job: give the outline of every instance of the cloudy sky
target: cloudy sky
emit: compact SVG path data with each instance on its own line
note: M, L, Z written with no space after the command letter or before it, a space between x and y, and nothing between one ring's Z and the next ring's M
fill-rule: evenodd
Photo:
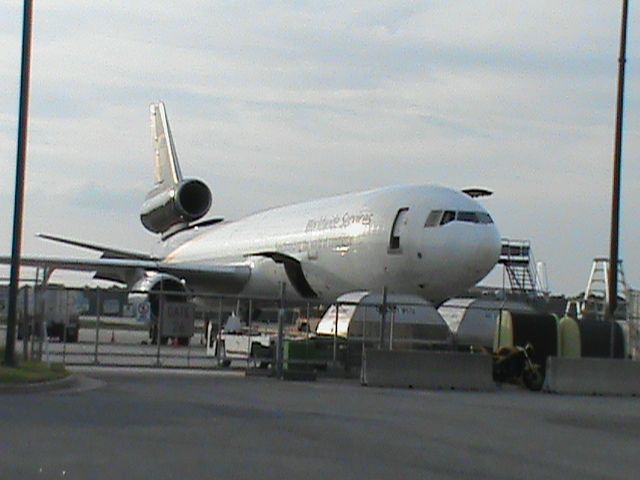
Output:
M397 183L436 183L454 187L483 186L496 191L486 202L504 236L531 240L537 260L546 261L552 290L573 295L584 288L593 257L608 254L620 2L611 0L513 1L327 2L112 1L47 0L35 2L31 110L24 243L24 254L76 255L82 252L33 238L36 232L46 232L147 251L156 239L139 225L139 207L152 182L152 154L147 104L165 100L184 174L207 181L215 195L212 213L233 219L261 208ZM0 252L10 252L13 206L22 10L17 0L0 0L0 215ZM624 172L621 251L629 283L640 288L640 8L631 2L623 163Z

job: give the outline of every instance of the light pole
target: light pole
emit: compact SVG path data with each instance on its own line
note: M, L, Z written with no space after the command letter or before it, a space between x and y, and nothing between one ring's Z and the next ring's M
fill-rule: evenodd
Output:
M21 63L21 75L18 134L16 168L12 251L9 292L6 340L4 363L9 366L15 366L14 354L17 306L17 297L19 281L20 258L22 238L22 226L24 195L24 182L26 162L27 135L31 53L32 8L33 4L32 0L25 0L23 12L22 54Z
M617 300L619 249L619 227L620 205L621 163L623 116L624 83L626 56L626 48L628 5L628 0L622 0L622 13L619 56L618 61L618 82L615 139L611 220L608 297L607 314L609 320L614 321L614 314L617 307Z

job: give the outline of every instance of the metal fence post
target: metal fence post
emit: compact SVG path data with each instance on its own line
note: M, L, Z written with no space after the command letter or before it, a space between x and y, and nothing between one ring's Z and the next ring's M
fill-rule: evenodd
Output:
M332 360L335 368L337 360L337 337L338 331L339 311L340 305L336 298L336 312L334 322L333 348L332 353Z
M365 345L366 329L367 315L368 307L366 306L365 305L364 310L362 328L362 333L361 331L362 338L362 342L361 346L362 350L362 357L364 360L365 350Z
M499 313L498 324L498 330L497 345L495 348L495 353L500 349L501 345L502 325L503 307L501 306L498 313Z
M640 292L629 289L627 293L627 321L629 329L629 344L630 358L633 360L640 360Z
M387 286L383 286L381 310L380 329L379 349L384 351L385 341L385 325L386 321L387 301Z
M389 351L393 351L394 336L394 332L395 320L396 316L397 304L391 307L391 320L390 324L389 341Z
M252 299L249 299L248 308L248 327L247 344L248 342L247 349L247 360L246 369L248 370L250 367L250 363L252 355L251 349L252 345L251 334L252 336L252 309L253 311Z
M195 312L194 314L194 318L193 331L194 335L191 336L193 337L187 337L187 367L190 368L191 349L193 338L194 336L195 338Z
M163 314L164 304L163 283L162 279L160 283L160 288L159 307L157 320L156 331L157 344L156 357L156 366L160 368L160 355L162 339L162 331Z
M22 328L23 338L23 360L26 361L28 360L28 344L30 335L28 317L29 317L28 312L28 289L26 285L23 288L24 293L23 304Z
M39 327L38 356L38 360L41 361L42 359L43 345L44 338L47 334L46 327L46 323L44 317L44 300L46 292L46 284L43 278L43 281L39 289L37 301L37 307L39 319L40 329Z
M45 344L46 364L50 366L50 351L49 347L48 334L46 330L46 325L43 321L43 323L41 323L41 331L42 329L41 335L44 339Z
M305 331L305 370L308 370L309 354L309 348L310 314L310 304L308 301L306 307L306 311L307 325Z
M63 321L63 352L62 361L63 365L66 365L66 352L67 330L67 323L69 319L68 312L68 289L65 288L65 315Z
M222 297L219 298L218 319L218 326L215 343L216 347L215 351L216 355L216 363L219 368L221 364L221 338L222 324L223 306L223 302Z
M283 359L284 355L284 326L285 290L286 284L282 281L280 292L280 307L278 313L278 331L277 338L276 361L276 376L280 379L283 377L284 369Z
M97 287L96 294L96 325L95 334L94 357L94 364L98 366L99 342L100 327L101 317L101 292L100 287Z
M36 267L36 272L34 280L32 299L32 314L31 318L30 341L30 358L33 359L34 357L34 344L36 336L36 328L37 308L36 295L38 278L39 274L39 267Z

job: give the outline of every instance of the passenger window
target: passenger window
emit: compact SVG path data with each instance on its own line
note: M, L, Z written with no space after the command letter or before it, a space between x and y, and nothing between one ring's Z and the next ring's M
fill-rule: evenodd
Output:
M456 212L454 211L445 211L440 222L440 225L445 225L455 220L456 216Z
M478 223L478 219L476 213L477 212L464 211L460 211L459 213L458 211L456 218L458 221L472 223Z
M391 233L389 246L389 250L400 250L400 242L402 230L406 224L407 220L407 216L409 208L403 208L398 211L395 219L393 224Z
M424 226L426 227L424 228L431 227L435 227L439 225L442 214L442 210L434 210L429 213L429 214Z

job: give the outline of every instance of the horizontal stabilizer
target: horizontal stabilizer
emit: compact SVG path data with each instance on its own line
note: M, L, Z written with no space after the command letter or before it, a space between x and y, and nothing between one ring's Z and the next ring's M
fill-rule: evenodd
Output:
M38 232L37 237L48 240L73 246L103 253L105 258L139 259L142 260L157 260L157 258L147 254L133 251L123 250L91 243L51 235Z

